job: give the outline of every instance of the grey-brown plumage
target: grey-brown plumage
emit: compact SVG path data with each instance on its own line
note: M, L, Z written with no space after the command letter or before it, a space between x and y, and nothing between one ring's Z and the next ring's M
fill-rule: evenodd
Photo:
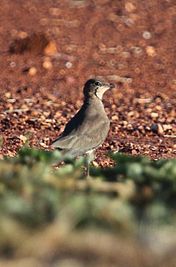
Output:
M89 79L86 83L83 90L84 94L84 102L81 108L78 112L67 124L61 136L51 143L52 146L60 150L65 154L69 154L72 156L79 156L89 152L95 149L101 145L104 141L107 136L109 129L110 123L103 106L102 99L103 93L107 90L111 88L116 87L112 84L103 82L97 79Z

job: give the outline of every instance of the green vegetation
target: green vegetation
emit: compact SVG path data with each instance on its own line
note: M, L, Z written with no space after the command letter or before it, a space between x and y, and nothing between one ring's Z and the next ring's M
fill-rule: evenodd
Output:
M48 240L53 239L58 242L56 248L61 242L64 248L64 251L68 251L68 245L65 240L76 240L77 247L80 244L78 240L80 236L93 233L94 236L100 232L102 236L105 234L111 237L116 236L118 240L122 238L147 242L145 245L145 251L152 248L151 236L155 233L156 237L155 242L156 247L160 250L162 246L160 241L160 232L165 233L165 229L169 229L168 238L172 237L172 227L176 226L176 160L162 160L153 161L147 158L130 156L121 153L111 154L110 156L115 162L114 166L106 169L90 167L90 178L86 179L83 175L83 166L85 159L81 157L75 161L68 159L64 165L57 168L52 165L58 161L61 161L61 156L59 152L55 151L42 151L25 147L19 151L18 157L12 158L6 158L0 162L0 252L3 257L11 256L15 257L16 253L23 256L27 254L28 249L31 250L31 242L38 242L42 251L43 242L41 240L45 235ZM21 246L22 240L31 240L25 243L25 247ZM152 266L149 261L144 266ZM49 248L43 250L50 254ZM33 250L32 255L36 256ZM62 242L60 240L62 235Z

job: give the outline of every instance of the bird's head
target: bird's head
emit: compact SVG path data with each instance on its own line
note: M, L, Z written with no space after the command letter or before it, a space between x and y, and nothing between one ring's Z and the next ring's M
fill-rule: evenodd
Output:
M83 92L84 92L84 94L85 98L86 98L90 97L94 95L100 99L102 99L104 93L111 88L114 88L115 86L115 85L111 83L107 83L98 79L89 79L85 84Z

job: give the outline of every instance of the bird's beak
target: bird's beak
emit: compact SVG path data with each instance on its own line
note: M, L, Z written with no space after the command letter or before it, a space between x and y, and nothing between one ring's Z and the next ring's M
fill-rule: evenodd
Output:
M104 86L104 88L108 89L106 90L110 89L115 88L115 84L111 83L105 83Z
M110 84L110 88L115 88L115 85L111 83Z
M105 91L110 89L115 88L115 85L111 83L104 83L103 87Z

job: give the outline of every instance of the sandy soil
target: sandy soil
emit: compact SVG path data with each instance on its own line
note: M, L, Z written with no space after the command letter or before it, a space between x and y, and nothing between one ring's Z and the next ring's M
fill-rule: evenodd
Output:
M104 153L115 150L119 145L120 151L135 154L148 155L154 158L167 157L176 157L176 130L175 119L176 73L175 69L176 39L175 30L176 4L171 0L150 1L132 0L128 1L92 0L67 0L63 1L45 0L15 1L1 0L0 13L0 132L2 142L0 154L13 156L26 140L26 134L29 133L31 146L47 149L50 141L57 137L62 131L66 122L72 117L82 104L82 89L86 80L92 77L99 77L116 84L116 88L106 93L104 97L104 103L111 122L111 129L107 139L97 151L97 161L99 165L106 166L110 164Z

